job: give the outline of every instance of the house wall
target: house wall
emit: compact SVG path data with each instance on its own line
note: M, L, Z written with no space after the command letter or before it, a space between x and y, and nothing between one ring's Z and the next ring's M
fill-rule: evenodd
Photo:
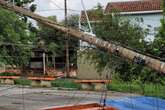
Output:
M153 41L154 39L154 37L158 31L159 30L157 30L160 25L161 25L160 21L163 17L162 13L157 13L159 14L143 14L129 15L123 15L124 18L128 18L129 19L133 22L135 22L137 18L143 18L143 23L139 24L144 28L149 28L149 35L146 36L146 40L149 41Z
M86 58L86 52L85 54L82 50L82 54L78 56L77 63L78 67L78 71L77 78L79 79L83 79L88 80L86 79L90 80L103 79L107 80L105 79L111 79L111 71L106 69L102 72L101 73L97 71L95 65L93 63L92 64L90 60Z

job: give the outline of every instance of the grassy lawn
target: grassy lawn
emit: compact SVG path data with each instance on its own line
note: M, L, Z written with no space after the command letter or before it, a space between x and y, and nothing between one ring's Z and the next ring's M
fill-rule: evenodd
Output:
M128 93L135 93L147 96L151 96L158 97L165 99L165 85L151 84L153 83L147 84L139 84L139 83L135 81L136 82L125 82L116 80L112 80L112 83L108 85L107 86L108 90L113 91L123 92ZM76 83L75 83L73 79L57 79L51 82L51 83L53 87L64 88L75 89L79 90L81 89L81 85ZM15 84L20 85L30 85L32 81L27 79L16 79L14 80ZM1 75L5 76L12 76L16 74L14 73L4 73L0 74L1 77Z
M52 86L55 87L68 88L79 89L77 90L81 89L81 85L76 83L71 79L57 79L53 81L52 82Z
M128 83L120 81L112 81L112 83L107 86L108 90L114 91L131 93L135 93L147 96L151 96L158 97L165 99L165 86L158 84L160 85L156 84L142 84L142 85L135 83L128 82Z
M0 76L17 76L17 74L13 72L2 72L1 74L0 72Z
M128 82L128 83L120 81L113 80L111 84L107 85L108 90L121 92L130 93L135 93L147 96L151 96L158 97L165 99L165 86L161 85L147 84L143 84L141 85L135 82L134 83ZM80 84L75 83L72 79L58 79L54 81L52 81L52 85L53 87L70 88L79 89L77 90L81 89L81 88Z
M16 85L30 85L32 81L27 79L15 79L14 82Z

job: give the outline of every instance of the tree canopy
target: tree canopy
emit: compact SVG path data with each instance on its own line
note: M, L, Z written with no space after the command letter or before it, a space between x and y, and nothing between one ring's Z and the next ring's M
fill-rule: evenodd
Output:
M20 66L24 65L28 63L28 59L30 54L30 50L32 47L33 42L35 38L35 33L31 32L29 25L30 23L26 20L24 19L28 19L26 17L22 17L18 15L13 12L0 8L0 29L0 50L1 48L0 55L0 60L2 63L11 65ZM22 6L25 4L30 3L33 1L31 0L16 0L15 2L17 6Z
M0 51L1 58L1 62L3 59L5 63L13 64L17 65L18 64L19 66L24 58L22 57L26 57L27 53L29 50L34 39L34 34L29 31L28 28L28 24L27 24L21 20L19 16L14 13L8 11L3 9L0 9L0 29L0 43L1 53Z
M147 36L147 29L142 28L140 24L140 23L144 23L143 22L139 20L136 22L132 23L129 19L125 19L117 13L112 15L113 14L105 15L103 18L99 23L95 23L95 25L93 25L94 31L95 29L96 36L104 40L115 43L118 45L124 46L126 47L145 54L147 53L151 53L153 44L151 42L149 46L149 43L145 41L145 37ZM114 75L123 80L124 81L141 80L139 81L146 82L161 82L160 79L159 74L155 74L152 70L146 67L142 64L139 65L132 61L129 61L125 59L121 58L116 54L117 55L111 55L103 50L91 50L91 48L88 52L87 58L91 60L91 61L95 66L98 71L99 72L103 71L106 67L107 70L107 67L113 71Z

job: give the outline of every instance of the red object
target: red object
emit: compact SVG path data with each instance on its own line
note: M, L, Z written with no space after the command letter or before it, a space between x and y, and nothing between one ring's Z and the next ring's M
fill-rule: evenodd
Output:
M118 110L116 108L110 107L104 107L99 104L95 103L91 103L93 104L89 104L75 105L71 106L59 107L44 109L45 110Z
M0 76L0 79L19 79L21 77L17 76Z
M57 78L47 77L28 77L29 80L39 80L52 81L56 79Z
M105 13L111 13L113 9L115 9L122 12L128 12L143 11L150 11L157 10L161 10L161 0L143 0L139 1L132 1L122 2L118 2L108 3L108 4L105 10Z

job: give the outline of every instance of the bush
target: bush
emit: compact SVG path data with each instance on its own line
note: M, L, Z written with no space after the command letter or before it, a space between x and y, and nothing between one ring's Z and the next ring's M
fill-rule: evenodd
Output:
M2 72L1 74L0 72L0 76L17 76L17 74L13 72Z
M152 96L161 98L165 99L165 86L160 84L156 84L148 83L139 84L139 83L135 81L133 82L126 82L114 80L113 82L112 80L112 83L107 85L108 90L121 92L136 93L141 94L147 96ZM143 84L143 89L142 87Z
M20 85L30 85L31 84L31 80L25 79L16 79L14 80L15 84Z
M81 89L81 88L80 84L75 83L73 80L69 79L57 79L53 81L52 82L52 86L55 87L67 88L80 89Z
M130 93L134 92L135 93L139 93L139 92L141 89L139 85L136 85L129 82L117 81L112 81L112 83L108 85L107 84L107 89L112 91L125 92L130 92Z

